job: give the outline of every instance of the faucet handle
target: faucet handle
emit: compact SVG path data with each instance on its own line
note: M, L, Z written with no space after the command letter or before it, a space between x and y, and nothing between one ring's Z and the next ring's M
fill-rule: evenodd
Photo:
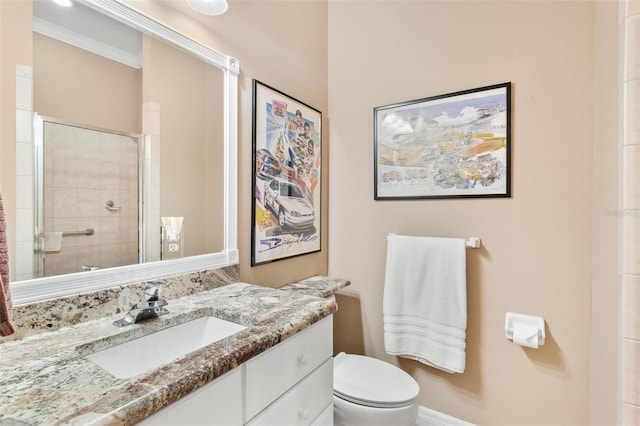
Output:
M156 281L151 281L145 282L145 301L158 301L161 293L166 286L165 282L161 280Z

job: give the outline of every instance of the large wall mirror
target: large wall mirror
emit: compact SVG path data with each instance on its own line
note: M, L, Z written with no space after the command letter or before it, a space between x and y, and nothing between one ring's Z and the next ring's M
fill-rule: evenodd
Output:
M27 227L24 210L17 212L16 257L31 254L31 259L18 259L11 291L17 305L148 279L237 263L237 90L238 60L214 51L157 22L125 4L112 0L75 0L71 8L62 8L50 0L33 0L33 67L23 80L31 83L33 126L33 187L21 189L18 175L17 206L25 206L33 198L33 223ZM16 87L17 113L24 86L18 83ZM183 224L176 235L168 225L177 221Z

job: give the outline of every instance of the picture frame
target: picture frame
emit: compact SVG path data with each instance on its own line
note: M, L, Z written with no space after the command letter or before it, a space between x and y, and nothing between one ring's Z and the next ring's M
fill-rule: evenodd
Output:
M322 136L322 112L266 84L254 79L253 84L252 121L253 168L252 191L252 232L251 265L256 266L321 251L321 209L322 175L321 170Z
M374 108L374 200L403 199L498 197L511 197L511 191L511 128L511 82L499 84L393 104Z

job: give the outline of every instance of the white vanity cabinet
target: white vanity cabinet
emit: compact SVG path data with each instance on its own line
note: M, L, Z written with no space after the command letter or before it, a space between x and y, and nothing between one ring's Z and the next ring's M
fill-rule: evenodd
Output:
M329 316L243 364L144 420L142 425L243 425L271 425L276 426L299 425L328 426L333 424L333 400L332 317Z

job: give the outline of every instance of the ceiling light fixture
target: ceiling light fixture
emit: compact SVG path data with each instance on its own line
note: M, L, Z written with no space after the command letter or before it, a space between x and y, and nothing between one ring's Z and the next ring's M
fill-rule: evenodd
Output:
M58 5L65 7L71 7L72 5L72 4L71 0L51 0Z
M188 5L194 10L202 14L212 16L216 16L225 13L228 7L228 4L227 0L186 0Z

